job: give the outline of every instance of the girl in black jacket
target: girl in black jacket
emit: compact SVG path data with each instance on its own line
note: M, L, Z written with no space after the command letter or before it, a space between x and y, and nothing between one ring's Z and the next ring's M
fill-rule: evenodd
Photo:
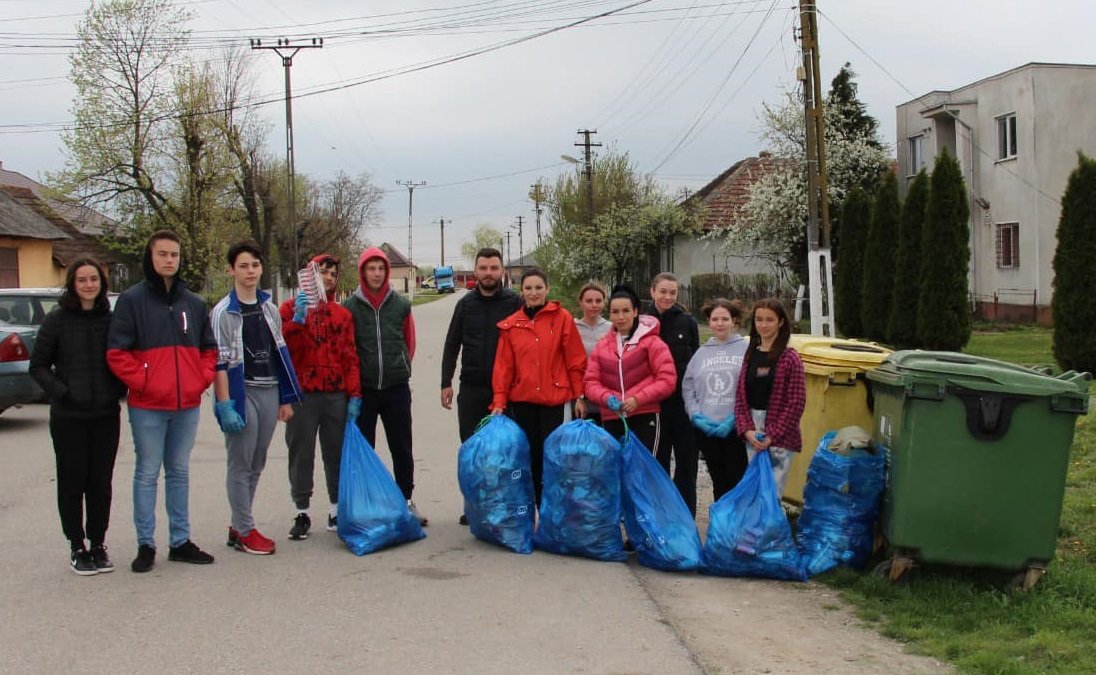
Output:
M76 574L87 575L113 571L113 566L106 552L105 537L108 526L112 492L112 476L119 439L119 399L126 391L109 369L106 360L106 342L111 316L107 296L108 284L102 266L92 258L80 258L69 266L64 289L57 308L47 315L39 329L30 363L30 373L50 398L50 429L56 455L58 504L63 531L71 546L70 565ZM86 503L86 531L83 518ZM85 546L85 537L92 547Z

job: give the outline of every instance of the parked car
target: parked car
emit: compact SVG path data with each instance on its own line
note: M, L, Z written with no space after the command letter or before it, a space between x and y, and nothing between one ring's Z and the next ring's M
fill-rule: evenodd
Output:
M475 289L476 285L476 281L474 277L469 277L466 281L465 285L467 290L471 290Z
M40 401L45 394L29 374L29 361L37 328L17 326L0 320L0 413L10 407Z
M46 315L56 307L63 292L63 288L2 288L0 292L0 320L16 326L24 326L33 327L36 332ZM113 309L119 293L109 292L108 299Z

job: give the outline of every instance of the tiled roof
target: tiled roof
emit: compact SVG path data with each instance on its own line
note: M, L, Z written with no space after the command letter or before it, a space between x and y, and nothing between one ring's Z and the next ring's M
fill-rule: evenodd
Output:
M54 240L68 239L69 235L63 231L38 212L22 203L5 189L0 191L0 236L8 236L35 239ZM30 194L29 190L23 189L25 193Z
M73 224L82 232L93 235L102 234L105 228L113 223L112 219L94 210L77 204L61 201L54 198L47 187L18 172L5 169L0 162L0 186L8 186L29 189L40 199L69 222Z
M747 202L751 186L763 176L773 171L789 161L773 157L763 152L760 157L750 157L737 162L694 194L689 197L690 200L700 199L705 207L704 229L722 228L731 224Z
M379 248L383 251L388 258L391 267L410 267L411 263L405 255L395 247L389 243L386 242L381 244Z
M53 244L52 254L60 266L64 267L78 258L90 256L107 265L120 262L120 256L110 251L94 237L81 231L28 188L3 186L0 190L47 220L55 227L70 237L69 239L59 240Z

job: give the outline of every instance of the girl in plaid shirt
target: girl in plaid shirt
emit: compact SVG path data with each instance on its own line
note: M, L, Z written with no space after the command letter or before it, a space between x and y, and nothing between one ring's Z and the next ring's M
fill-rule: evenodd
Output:
M754 304L750 344L738 381L734 407L737 432L745 438L749 460L764 449L770 452L778 492L783 492L790 463L790 452L799 452L802 447L800 421L805 405L806 392L804 367L796 351L787 346L790 336L790 318L782 303L774 298L766 298Z

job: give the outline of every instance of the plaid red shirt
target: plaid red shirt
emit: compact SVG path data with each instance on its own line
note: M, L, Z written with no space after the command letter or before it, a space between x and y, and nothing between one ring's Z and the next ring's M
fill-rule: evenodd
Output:
M800 420L805 409L806 389L804 367L798 354L792 347L786 347L778 360L765 422L765 432L772 440L771 446L797 452L802 449L802 438L800 428ZM735 416L735 425L739 435L744 436L747 432L755 429L746 394L746 379L749 368L744 364L737 385L734 410Z

